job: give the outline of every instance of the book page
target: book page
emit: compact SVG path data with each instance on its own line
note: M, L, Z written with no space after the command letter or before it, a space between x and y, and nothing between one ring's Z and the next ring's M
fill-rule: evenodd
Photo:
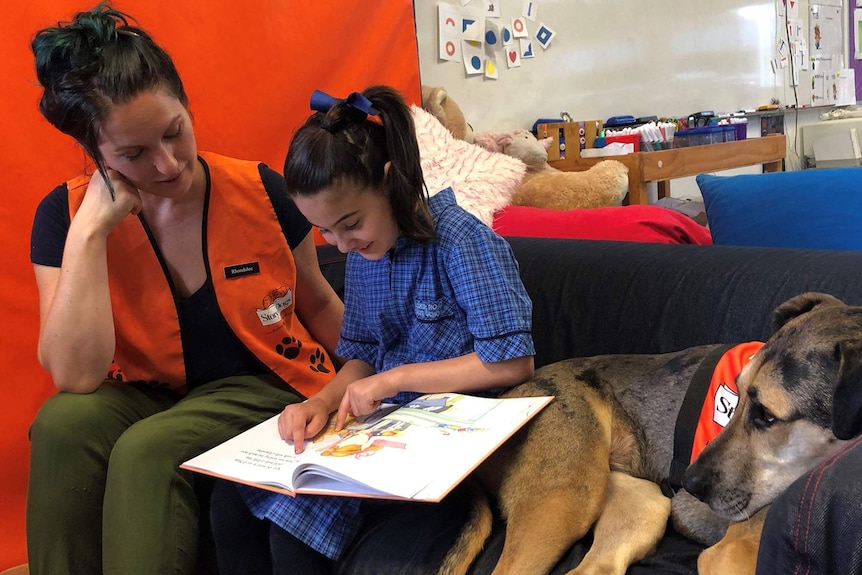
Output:
M361 420L350 418L344 429L336 433L333 418L326 429L305 444L305 452L296 456L292 443L280 439L277 429L277 416L185 463L182 467L262 487L309 493L439 501L483 460L553 398L481 398L452 393L425 395L404 406L389 406Z

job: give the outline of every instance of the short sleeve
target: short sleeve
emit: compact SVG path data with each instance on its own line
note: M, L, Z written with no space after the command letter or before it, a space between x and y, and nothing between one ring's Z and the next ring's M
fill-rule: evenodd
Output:
M41 200L35 214L31 231L30 254L30 260L34 264L52 267L61 267L63 253L71 219L69 209L67 184L61 184Z
M495 362L520 357L536 355L531 333L532 327L532 303L521 280L517 262L507 241L476 220L474 225L470 220L449 233L445 223L439 231L443 239L451 234L451 241L444 242L446 272L458 303L466 312L468 328L474 339L475 350L482 361Z

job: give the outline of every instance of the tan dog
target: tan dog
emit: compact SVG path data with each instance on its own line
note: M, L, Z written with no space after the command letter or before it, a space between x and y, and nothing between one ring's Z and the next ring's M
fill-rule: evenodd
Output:
M760 536L768 506L758 511L750 520L733 523L728 527L725 535L719 542L703 551L698 558L697 566L699 575L753 574L755 572Z
M862 308L850 307L825 294L803 294L782 304L775 312L776 332L738 376L740 401L728 426L687 470L684 485L704 502L681 490L670 503L657 486L667 477L673 453L674 427L687 387L699 363L717 346L703 346L661 355L611 355L566 360L540 368L533 379L507 392L507 396L556 395L556 399L526 427L477 470L476 476L486 492L494 496L507 523L506 540L493 575L547 574L568 548L593 529L594 541L584 560L569 575L624 574L629 565L651 554L663 534L671 512L676 529L709 546L698 565L700 573L753 573L764 510L785 487L842 444L830 431L832 391L841 378L859 367L859 358L842 356L842 346L862 344ZM440 574L465 574L490 533L492 514L487 500L479 497L473 517L449 553ZM740 522L727 530L729 521Z

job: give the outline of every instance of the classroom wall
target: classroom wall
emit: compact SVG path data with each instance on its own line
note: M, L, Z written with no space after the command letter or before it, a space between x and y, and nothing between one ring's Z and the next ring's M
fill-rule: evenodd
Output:
M547 49L534 45L535 57L521 60L521 67L508 69L504 62L498 62L499 78L493 81L480 75L465 77L464 65L437 59L437 0L415 0L422 81L427 84L443 85L468 102L461 105L478 130L531 126L537 117L557 117L565 109L576 119L605 118L618 114L679 116L702 110L729 111L752 109L781 95L782 76L772 72L769 60L774 50L776 35L775 7L772 1L718 0L709 3L656 0L635 3L630 0L536 0L536 20L526 25L532 35L543 22L556 33ZM523 12L524 0L500 0L501 18L488 20L505 25ZM465 9L478 10L485 2L472 0ZM460 0L444 0L447 4L460 7Z
M131 14L171 53L183 77L190 98L199 148L250 159L261 159L280 172L291 131L308 113L308 96L315 87L340 97L373 83L388 83L400 89L411 102L419 102L419 75L412 1L392 0L375 3L372 12L367 3L320 0L311 3L294 0L192 0L170 4L138 0L114 0L113 6ZM0 570L25 562L24 517L28 450L27 429L41 402L53 392L53 384L37 362L35 352L38 333L38 301L29 255L30 223L38 201L56 185L83 171L85 159L74 143L47 124L36 111L39 94L28 44L34 31L96 5L96 0L38 0L7 3L0 26L0 75L4 82L0 127L5 139L0 164L6 182L0 209L0 264L3 280L0 284L0 342L4 371L0 386L4 398L0 412L0 489Z
M680 116L703 110L722 112L751 110L776 98L786 105L810 106L812 66L803 66L795 91L790 75L790 56L782 67L780 55L789 56L789 48L778 49L781 41L787 39L784 16L777 14L775 0L715 0L711 3L658 0L636 4L630 0L500 0L496 2L470 1L462 9L460 0L415 0L421 74L424 84L441 85L461 96L459 102L478 130L529 127L537 117L558 117L563 109L579 120L628 114L636 116ZM510 25L512 18L521 16L526 3L534 6L535 21L525 21L531 38L543 23L555 33L546 50L534 42L534 57L521 59L520 67L508 68L501 52L496 50L498 79L488 79L481 74L466 76L464 64L438 58L438 4L476 15L486 3L498 6L501 17L486 20L499 26ZM815 49L810 34L809 6L841 5L843 34L834 44L847 62L848 24L851 0L796 0L797 14L785 10L791 23L795 15L805 40L811 43L807 59L830 55ZM773 71L773 59L779 66Z
M460 0L415 0L421 76L424 84L443 86L453 95L476 131L530 128L537 118L559 118L563 110L576 119L606 119L615 115L656 116L684 116L704 109L720 113L753 109L776 98L783 104L806 103L805 87L810 85L810 76L803 72L796 92L789 84L789 68L773 70L771 60L777 56L777 44L783 28L773 1L717 0L708 3L659 0L635 3L631 0L535 0L536 20L526 24L532 35L543 23L555 32L547 50L534 45L535 57L521 60L521 66L509 69L503 61L497 61L498 79L466 75L464 64L440 59L438 47L438 3L461 9ZM490 21L509 26L513 17L522 16L525 0L499 0L501 18ZM788 127L814 121L822 110L808 107L795 111L786 119ZM692 179L680 179L671 186L673 196L700 197ZM788 131L788 169L796 169L795 133ZM803 27L808 25L808 0L798 2ZM484 2L473 0L466 5L466 10L478 10ZM722 172L727 174L756 172L756 167ZM758 123L749 133L759 134L759 119L752 119Z

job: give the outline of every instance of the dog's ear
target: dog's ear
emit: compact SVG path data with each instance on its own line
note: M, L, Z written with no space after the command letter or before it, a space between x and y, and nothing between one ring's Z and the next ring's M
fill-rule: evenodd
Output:
M777 307L773 314L773 330L777 331L790 320L809 312L818 307L825 305L845 305L842 301L828 294L813 292L807 292L794 297L786 301Z
M834 388L832 414L832 430L836 437L843 440L850 439L862 432L862 342L858 341L842 342L836 345L839 356L839 372L837 381Z

